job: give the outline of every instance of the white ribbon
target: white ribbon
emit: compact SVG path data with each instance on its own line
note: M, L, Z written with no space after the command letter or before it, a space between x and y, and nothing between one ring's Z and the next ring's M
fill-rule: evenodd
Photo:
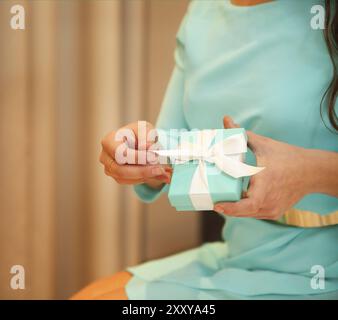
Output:
M236 134L226 138L210 146L216 135L216 130L204 130L200 131L196 131L196 142L192 143L186 141L182 141L177 149L169 150L162 150L152 151L161 156L173 158L175 164L182 164L194 160L198 160L198 165L194 173L191 183L189 194L192 203L195 210L212 210L214 205L210 195L206 169L206 163L214 164L219 170L235 178L255 175L264 169L264 167L257 167L248 165L243 162L243 154L247 152L247 142L243 134Z

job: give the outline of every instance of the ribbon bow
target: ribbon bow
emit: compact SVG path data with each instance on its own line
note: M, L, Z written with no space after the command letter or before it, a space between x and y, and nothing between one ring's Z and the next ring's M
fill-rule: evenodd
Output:
M216 130L204 130L195 132L196 136L195 142L182 141L177 149L169 150L158 150L153 152L159 155L169 157L174 160L174 164L182 164L191 161L198 161L198 165L192 179L189 194L193 205L196 210L213 210L213 202L210 195L206 169L206 163L214 164L219 170L235 178L255 175L264 169L264 167L257 167L248 165L243 162L243 154L247 152L247 142L243 134L235 134L211 145L212 142L216 135Z

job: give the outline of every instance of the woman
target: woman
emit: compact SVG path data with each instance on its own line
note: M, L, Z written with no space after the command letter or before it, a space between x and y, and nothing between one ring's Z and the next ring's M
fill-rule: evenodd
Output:
M225 242L212 243L163 259L151 261L90 285L74 297L78 299L260 299L338 299L338 127L335 103L338 87L337 71L334 62L337 22L335 17L331 23L334 1L304 0L221 0L217 1L192 1L177 35L176 64L156 126L163 129L180 128L232 128L239 125L248 129L249 147L255 153L257 164L267 168L250 180L250 186L243 199L237 202L216 204L214 210L226 217L227 221L222 234ZM104 138L101 159L106 173L122 184L135 184L136 193L145 201L154 201L170 181L171 170L161 165L118 165L114 158L118 145L114 131ZM319 4L326 8L326 31L311 29L311 7ZM313 272L325 271L325 277L319 286ZM137 123L126 126L136 131Z

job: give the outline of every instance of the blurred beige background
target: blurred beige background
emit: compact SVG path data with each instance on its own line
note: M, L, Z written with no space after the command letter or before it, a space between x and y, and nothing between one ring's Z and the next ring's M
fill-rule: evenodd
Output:
M92 280L108 275L145 260L160 257L199 245L201 241L200 215L196 213L178 213L170 207L165 197L153 205L142 205L130 188L119 186L104 175L98 160L101 138L109 131L136 119L155 121L172 68L176 32L187 6L187 0L91 0L86 1L68 0L34 0L20 1L0 0L0 146L1 150L0 183L0 299L66 298ZM12 30L9 23L11 16L10 9L13 4L22 4L26 12L26 30ZM14 290L10 289L10 267L17 264L25 266L26 290Z

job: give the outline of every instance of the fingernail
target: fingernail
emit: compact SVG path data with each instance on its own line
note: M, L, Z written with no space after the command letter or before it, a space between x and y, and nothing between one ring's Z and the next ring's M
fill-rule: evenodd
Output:
M170 183L170 181L166 175L159 175L161 176L156 176L156 179L160 180L160 181L165 183L168 184Z
M158 167L154 168L151 170L152 175L156 176L164 174L165 172L162 168Z
M219 213L224 213L224 211L222 207L216 206L215 205L214 211L218 212Z
M168 185L171 181L171 175L167 174L166 175L166 182Z
M169 166L166 166L165 169L166 172L172 173L173 172L173 168Z

